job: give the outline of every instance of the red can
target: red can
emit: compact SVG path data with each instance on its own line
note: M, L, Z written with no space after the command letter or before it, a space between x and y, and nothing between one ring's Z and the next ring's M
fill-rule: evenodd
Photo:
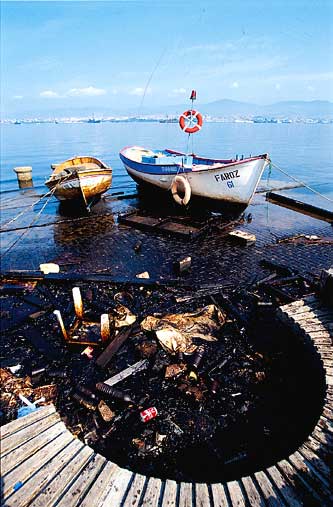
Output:
M143 422L145 423L154 418L158 415L158 411L157 411L156 407L151 407L147 409L140 412L140 417L142 421Z

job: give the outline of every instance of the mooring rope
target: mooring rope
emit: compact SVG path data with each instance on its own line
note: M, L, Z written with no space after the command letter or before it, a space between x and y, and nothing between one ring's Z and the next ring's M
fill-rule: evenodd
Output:
M49 190L46 194L42 195L39 199L30 205L27 206L28 208L29 209L25 209L19 213L13 218L7 222L3 224L1 224L1 228L11 224L12 223L22 216L22 215L26 213L36 205L43 199L49 195L52 191L53 190Z
M289 177L296 182L300 184L312 192L325 199L333 203L333 199L332 199L317 191L302 181L294 177L272 162L271 161L271 165L275 167L278 170Z
M21 235L19 235L17 239L9 246L5 252L0 255L1 259L2 258L12 249L33 226L33 224L37 221L47 205L52 197L56 189L57 185L49 192L50 194L48 198L36 216L23 232Z

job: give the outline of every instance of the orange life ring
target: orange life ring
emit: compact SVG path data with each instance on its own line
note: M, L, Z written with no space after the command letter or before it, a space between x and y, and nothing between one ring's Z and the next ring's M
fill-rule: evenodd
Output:
M194 110L187 110L180 116L179 121L180 128L186 133L192 134L198 132L201 128L203 123L203 119L201 114L198 112ZM191 127L192 124L194 119L196 119L196 123L195 125Z
M180 175L176 175L172 182L171 187L171 192L174 199L177 204L186 206L189 202L191 197L191 188L190 184L186 178L185 177ZM180 192L184 193L184 197L183 198L179 195L179 191Z

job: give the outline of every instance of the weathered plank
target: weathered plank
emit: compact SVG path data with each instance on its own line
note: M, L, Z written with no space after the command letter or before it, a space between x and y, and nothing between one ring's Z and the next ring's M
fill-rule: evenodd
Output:
M22 429L35 423L47 417L56 412L54 405L49 405L39 409L35 412L29 415L22 417L3 426L0 429L1 438L4 439L10 435L15 433Z
M32 425L21 429L17 432L9 436L3 440L1 440L1 457L2 457L18 448L36 436L46 431L49 432L54 425L58 425L60 424L64 431L66 429L64 425L60 420L57 414L52 414L52 415L39 421Z
M2 475L4 475L24 461L36 453L53 440L66 431L63 423L59 422L53 426L39 435L29 440L12 451L1 457L1 471Z
M181 482L180 485L179 506L180 507L192 507L192 483Z
M134 478L126 496L126 498L124 502L123 507L137 507L139 504L146 481L146 476L139 474L135 474Z
M161 507L175 507L176 503L177 493L177 484L175 481L171 480L166 480L165 483L164 491L163 496Z
M290 462L297 470L301 477L305 479L312 487L316 491L317 491L320 497L328 496L329 490L329 485L326 479L320 474L314 472L309 463L300 453L296 451L296 452L289 457Z
M302 445L302 446L298 448L298 452L307 460L308 460L312 467L320 473L323 477L327 479L328 483L331 476L331 471L330 469L325 463L315 452L304 445Z
M161 493L161 489L162 483L160 479L153 478L149 478L146 490L143 497L142 502L142 506L147 507L157 507L159 502L159 500Z
M4 486L4 495L7 496L13 492L13 488L16 483L24 483L38 471L46 465L46 463L60 452L74 440L72 435L68 432L65 432L60 435L41 449L40 451L29 458L9 473L3 478Z
M23 505L29 505L40 491L61 471L83 446L83 444L77 440L72 439L69 445L54 454L51 460L47 462L33 473L31 467L25 472L25 477L22 481L23 475L22 470L15 469L13 477L11 479L15 478L13 482L13 488L19 481L24 482L22 487L19 488L10 498L10 507L17 507Z
M93 454L92 449L84 445L79 449L79 453L66 463L65 467L56 474L54 476L51 482L45 485L43 489L39 490L36 498L34 498L33 503L34 507L50 507L58 503L58 499L61 498L63 492L72 485L82 472Z
M214 507L229 507L229 505L225 491L224 487L222 484L218 483L213 483L215 484L211 484L211 487L213 499L213 503Z
M247 476L249 477L243 477L241 480L243 484L249 503L252 507L265 507L265 501L263 497L261 495L254 483L251 477Z
M227 483L227 486L233 507L245 507L246 505L246 499L245 499L239 483L238 481L231 481Z
M317 492L313 489L307 481L300 477L297 470L286 460L280 460L276 466L283 474L296 491L303 501L304 505L308 505L312 507L321 507L321 499Z
M80 504L81 500L88 491L92 486L103 467L106 462L105 458L99 455L95 455L89 462L82 472L68 489L59 501L57 501L57 507L76 507Z
M289 485L287 481L280 472L275 466L272 466L267 469L267 472L271 480L278 490L288 506L289 507L303 507L303 502L299 496L294 488Z
M196 500L195 503L196 507L210 507L210 501L208 488L207 484L203 483L196 483L195 486L195 496Z
M286 505L278 496L271 483L269 479L264 471L259 471L254 474L259 486L268 506L271 507L280 507Z
M101 504L101 507L108 507L112 506L117 507L121 504L129 484L133 475L133 473L126 470L118 467L117 471L113 475L109 484L108 492L104 500Z
M80 507L96 507L101 506L109 490L110 483L113 477L116 473L119 467L113 463L107 462L102 471L97 478L90 489L80 505Z

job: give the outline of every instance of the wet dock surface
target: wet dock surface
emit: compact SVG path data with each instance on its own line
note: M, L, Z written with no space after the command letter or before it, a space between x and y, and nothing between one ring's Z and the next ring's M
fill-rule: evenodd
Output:
M246 283L266 273L258 266L261 259L269 259L281 264L286 264L303 273L318 273L321 268L328 268L332 262L332 247L329 243L310 241L306 245L292 242L277 243L280 240L302 234L328 239L333 238L333 230L330 224L266 202L264 194L256 194L252 204L241 214L229 217L213 213L214 224L205 234L188 241L171 234L167 235L149 231L142 231L119 223L118 216L132 211L145 209L137 198L132 198L117 200L118 196L107 195L92 210L90 215L71 216L53 199L43 208L45 199L32 206L41 196L40 190L30 189L22 192L4 194L1 210L1 237L2 271L17 270L37 270L40 263L49 262L59 263L62 272L99 273L105 272L119 279L136 280L136 274L148 271L151 279L166 282L176 277L173 268L174 262L187 256L192 256L192 267L185 277L187 282L197 285L205 283ZM228 239L228 232L239 229L256 235L256 243L249 247L235 245ZM180 215L179 211L172 208L159 213L162 217L167 214ZM143 242L139 252L134 252L134 246L139 242ZM16 215L23 213L14 221L10 222ZM287 195L295 189L282 192ZM296 189L298 194L303 189Z

